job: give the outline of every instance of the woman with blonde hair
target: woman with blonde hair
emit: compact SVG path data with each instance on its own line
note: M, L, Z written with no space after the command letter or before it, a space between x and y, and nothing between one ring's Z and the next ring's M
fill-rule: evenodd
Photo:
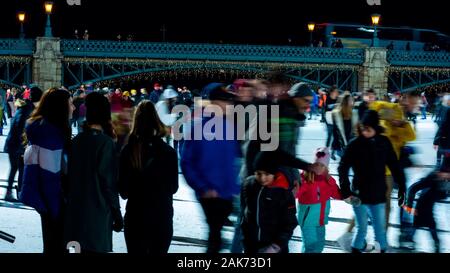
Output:
M332 147L332 154L331 156L334 160L334 155L337 151L337 155L341 156L344 149L352 138L355 136L358 120L358 116L356 110L353 110L354 103L353 98L350 92L346 91L344 94L339 97L338 104L332 112L333 128L334 141Z

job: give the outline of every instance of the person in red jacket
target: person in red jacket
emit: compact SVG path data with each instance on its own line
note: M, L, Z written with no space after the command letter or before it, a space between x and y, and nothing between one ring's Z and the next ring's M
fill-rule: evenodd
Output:
M330 176L328 171L328 167L330 159L330 154L327 147L316 149L315 158L315 163L318 163L321 171L316 174L308 172L303 172L302 177L302 182L296 194L297 204L297 217L302 233L303 246L302 253L322 253L325 243L325 226L328 222L328 217L330 210L330 198L337 199L342 199L339 187L337 185L335 179Z

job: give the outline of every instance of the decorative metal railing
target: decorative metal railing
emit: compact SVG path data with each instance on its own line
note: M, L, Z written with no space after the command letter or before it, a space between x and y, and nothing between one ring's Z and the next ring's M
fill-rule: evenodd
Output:
M277 46L253 45L213 44L170 43L104 41L68 40L61 40L61 48L64 56L69 57L88 57L111 58L140 58L173 59L206 60L243 61L283 62L314 63L359 64L363 63L364 59L364 49L358 49L311 48L307 47Z
M34 50L35 50L35 40L33 39L0 39L0 55L27 55L31 56L32 55Z
M61 52L65 57L98 58L119 58L181 60L199 60L222 61L253 62L300 63L319 64L323 63L330 64L360 65L364 62L365 54L364 49L348 49L320 48L285 46L252 45L216 44L173 43L133 42L125 41L67 40L61 39ZM400 51L387 51L387 61L393 66L434 67L450 67L450 53L442 52ZM0 55L23 56L32 56L36 41L32 39L0 39Z
M387 61L392 65L397 66L416 66L423 67L421 66L431 67L429 66L436 67L450 67L450 53L442 52L433 52L411 51L388 51L387 57Z

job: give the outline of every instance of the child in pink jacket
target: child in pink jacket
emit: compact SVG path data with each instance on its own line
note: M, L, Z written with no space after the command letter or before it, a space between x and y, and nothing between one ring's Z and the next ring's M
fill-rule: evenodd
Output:
M321 170L319 174L304 172L302 174L302 182L296 194L297 204L297 217L302 233L303 246L302 253L322 253L325 243L325 226L328 222L328 217L330 210L330 198L337 199L341 199L341 194L334 178L329 175L328 168L330 158L330 154L328 148L320 148L316 150L315 158L315 162L320 164Z

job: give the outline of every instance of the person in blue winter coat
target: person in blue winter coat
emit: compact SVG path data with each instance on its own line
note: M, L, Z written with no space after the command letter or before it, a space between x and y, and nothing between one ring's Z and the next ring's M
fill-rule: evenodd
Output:
M227 131L233 126L225 114L222 116L204 117L200 120L194 122L190 129L185 135L200 129L202 133L206 123L214 118L223 120L223 131L215 127L214 132L210 132L213 136L212 140L205 139L206 135L202 136L202 140L193 140L185 139L181 157L181 168L187 183L194 189L205 214L209 229L208 247L207 253L218 253L221 249L222 242L221 237L221 230L232 210L232 201L234 196L239 194L238 173L239 169L236 163L240 153L238 141L234 138L233 140L227 140L224 136L222 141L217 138L226 135ZM219 85L214 87L208 95L209 99L213 105L218 106L225 112L226 106L231 104L233 96L225 90L225 86Z
M312 92L313 94L313 99L310 106L309 119L310 121L313 117L313 116L317 115L317 110L319 103L319 98L316 92Z
M26 205L32 207L40 214L42 226L42 236L44 249L44 253L63 253L65 249L63 242L63 231L64 189L66 189L67 169L67 154L69 149L71 138L71 132L70 121L74 108L69 92L61 89L49 89L43 96L39 105L33 112L26 126L26 134L28 145L24 154L24 173L22 189L20 196L20 201Z

